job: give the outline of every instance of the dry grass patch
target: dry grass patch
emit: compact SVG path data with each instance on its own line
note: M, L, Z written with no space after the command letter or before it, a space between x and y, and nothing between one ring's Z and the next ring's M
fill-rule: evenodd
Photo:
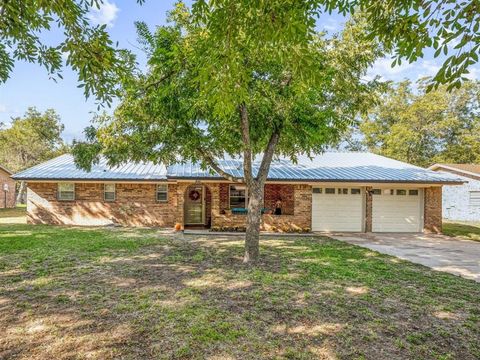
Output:
M401 359L410 358L437 359L476 359L480 357L480 284L403 261L393 262L391 257L326 238L293 238L262 240L261 261L252 268L242 264L242 240L230 237L167 237L154 230L136 229L95 229L17 225L0 227L0 358L31 359L123 358L128 359L231 359L286 358L290 359L333 358Z
M0 224L25 224L26 222L26 206L22 205L24 206L19 206L15 208L0 209Z

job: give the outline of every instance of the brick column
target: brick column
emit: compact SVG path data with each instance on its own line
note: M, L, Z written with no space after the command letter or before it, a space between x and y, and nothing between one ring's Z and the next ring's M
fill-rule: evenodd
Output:
M183 230L184 228L184 204L185 194L186 188L192 183L178 183L176 189L177 205L175 211L176 215L175 216L175 223L180 223L182 227Z
M429 233L442 233L442 187L431 187L425 188L424 195L424 232Z
M366 187L365 197L366 197L365 219L365 232L372 232L372 195L371 190L372 192L372 187Z

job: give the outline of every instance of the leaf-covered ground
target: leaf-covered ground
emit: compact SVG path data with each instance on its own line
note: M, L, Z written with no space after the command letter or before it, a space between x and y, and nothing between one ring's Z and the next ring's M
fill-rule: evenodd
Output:
M0 358L47 359L121 358L126 359L158 358L239 359L282 358L296 359L329 358L401 359L410 358L441 359L478 359L480 355L480 284L327 238L272 238L262 240L261 261L256 267L242 265L242 242L239 238L167 236L155 230L135 229L95 229L18 225L0 226Z

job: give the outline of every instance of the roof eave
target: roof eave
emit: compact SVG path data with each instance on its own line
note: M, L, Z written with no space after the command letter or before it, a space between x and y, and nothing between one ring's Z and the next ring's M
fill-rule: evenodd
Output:
M0 165L0 170L2 170L6 172L7 174L11 175L12 178L13 172L6 168Z
M435 171L435 169L442 169L449 170L461 173L468 177L471 176L479 177L480 175L480 173L477 173L450 166L441 164L435 164L427 168L433 171Z
M159 182L166 181L170 180L166 178L160 179L134 178L53 178L31 177L18 177L12 176L13 180L24 181L65 181L88 182L93 182L91 181L100 182L110 182L115 181L130 182L128 181L137 182Z
M464 181L439 181L417 180L405 180L367 179L307 179L276 178L267 178L267 181L274 182L274 181L289 182L316 182L323 183L327 182L350 183L395 183L416 184L449 185L460 185L466 182ZM168 176L168 179L177 180L193 180L208 181L206 180L215 181L228 181L222 177L199 177L177 176Z

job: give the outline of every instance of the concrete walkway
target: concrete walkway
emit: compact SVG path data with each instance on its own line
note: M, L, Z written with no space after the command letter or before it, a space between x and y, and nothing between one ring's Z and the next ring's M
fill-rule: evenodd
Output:
M480 282L480 242L465 240L461 240L442 235L375 233L335 233L327 235L333 238L364 247L386 254L427 266L435 270L447 272Z

